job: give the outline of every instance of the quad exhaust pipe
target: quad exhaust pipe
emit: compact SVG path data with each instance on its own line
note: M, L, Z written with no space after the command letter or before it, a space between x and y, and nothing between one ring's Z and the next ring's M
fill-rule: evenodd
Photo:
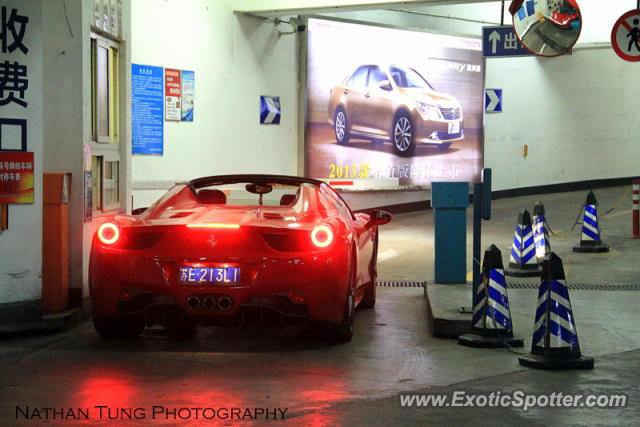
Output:
M230 310L233 304L231 298L227 297L228 296L224 296L218 299L218 305L221 311L225 311Z
M200 298L196 296L191 296L187 298L187 305L190 309L194 310L198 308L200 305Z
M191 310L200 310L213 312L214 311L227 311L231 309L233 305L233 302L231 298L227 296L216 297L214 296L204 296L192 295L187 298L186 303L187 307Z
M202 302L203 308L207 311L211 311L217 308L218 303L217 305L215 298L208 296L210 297L207 297L203 298Z

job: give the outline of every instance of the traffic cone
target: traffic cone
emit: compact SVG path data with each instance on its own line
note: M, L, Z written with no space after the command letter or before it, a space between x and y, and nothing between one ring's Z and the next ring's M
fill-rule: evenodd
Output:
M541 284L539 289L533 336L531 354L519 357L520 365L535 368L553 370L580 369L592 369L594 365L593 358L582 356L578 340L574 317L566 284L562 261L553 251L543 262L542 267Z
M546 224L545 208L541 201L538 201L533 210L533 229L535 250L538 263L541 263L544 259L551 251L550 246L550 242L547 223Z
M597 206L598 204L594 192L590 191L587 196L585 204L582 230L580 244L573 247L573 252L609 252L609 246L603 243L601 239L598 221Z
M510 256L509 268L504 271L506 275L522 277L529 276L538 276L540 273L539 265L536 256L534 240L531 219L529 212L525 208L518 216L518 223L515 229L515 233Z
M473 299L473 312L471 333L465 334L459 337L458 344L475 347L523 347L523 340L519 338L514 338L507 287L503 270L502 256L500 251L493 243L485 252L482 267L482 280L478 286L477 292Z

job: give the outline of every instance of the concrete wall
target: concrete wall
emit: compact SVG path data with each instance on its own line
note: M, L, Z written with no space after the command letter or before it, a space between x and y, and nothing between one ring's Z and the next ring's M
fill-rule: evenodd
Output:
M57 1L42 1L43 22L46 26L47 36L42 39L44 58L44 128L45 172L63 172L72 174L70 205L70 287L80 291L83 297L88 297L88 285L87 274L91 239L96 228L102 220L98 215L92 222L84 223L83 145L87 143L95 154L97 146L101 148L105 145L92 143L91 118L91 27L94 19L92 2L67 2L66 9ZM130 110L129 71L130 46L127 42L130 31L130 0L123 0L122 31L120 75L121 87L120 99L121 117L127 117ZM130 133L128 120L121 120L120 133L123 137L121 145L113 144L110 148L121 152L121 189L125 191L130 164L128 160ZM126 209L130 197L121 196L122 210Z
M28 0L24 1L0 0L0 5L17 8L19 14L29 16L25 42L29 49L27 60L15 52L6 58L28 65L29 87L27 91L28 110L10 105L1 107L0 118L22 118L26 112L28 119L28 150L35 153L35 205L10 206L10 229L0 233L0 303L38 300L42 294L42 174L50 172L72 173L70 200L70 286L77 296L88 296L87 268L90 243L95 227L102 219L97 217L93 222L84 223L83 158L83 143L91 144L91 64L90 36L93 17L93 4L89 1L66 2L66 9L60 1ZM121 164L124 172L128 166L125 147L129 147L129 125L127 120L121 120L121 133L123 137ZM119 80L126 83L129 79L125 72L130 55L128 43L122 42L122 72ZM129 0L123 0L123 39L127 40L130 26ZM123 84L121 108L125 115L130 110L128 84ZM126 185L126 173L122 178L122 190ZM123 197L123 210L128 197Z
M297 35L277 36L274 24L258 18L234 14L231 0L170 0L162 2L151 0L137 0L132 3L132 59L134 63L195 71L195 110L193 122L165 122L164 156L133 155L132 172L134 207L149 206L172 181L186 180L201 176L231 173L273 173L296 174L298 158L297 133ZM279 95L281 100L282 116L280 126L259 125L259 95ZM287 25L281 25L282 31L290 29Z
M610 48L576 50L573 55L552 59L525 58L500 60L500 67L487 67L487 87L503 88L504 113L487 116L485 122L485 166L493 168L493 181L496 190L594 179L636 176L640 174L638 163L640 148L637 141L640 130L636 112L640 90L637 84L637 65L620 60ZM528 158L522 155L524 143L528 145Z
M43 68L41 34L41 19L40 0L0 0L0 7L6 7L8 16L15 7L19 15L28 17L23 43L28 49L27 55L18 50L11 53L0 53L3 62L7 60L27 67L28 86L24 99L28 105L24 108L15 103L10 103L0 107L0 118L11 119L27 119L27 151L34 153L34 174L35 204L9 205L9 230L0 231L0 303L40 299L41 293L42 245L42 178L44 154L43 147L43 100L42 96L43 82ZM14 140L20 133L12 126L3 126L3 147L13 147L10 140ZM9 37L9 44L14 40ZM10 94L5 92L3 98ZM13 94L19 98L18 93Z
M82 3L68 3L66 10L58 2L42 1L43 22L46 22L47 37L42 38L45 82L42 95L44 106L43 123L45 136L44 153L45 151L44 172L51 173L71 173L72 177L69 209L70 215L70 287L75 288L82 288L83 284L83 218L83 142L89 142L91 138L90 129L91 124L90 93L91 82L90 73L89 27L84 15ZM89 133L84 129L88 126Z

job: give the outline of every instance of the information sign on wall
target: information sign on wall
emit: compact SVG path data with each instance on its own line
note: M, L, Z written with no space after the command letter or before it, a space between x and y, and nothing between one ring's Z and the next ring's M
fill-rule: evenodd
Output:
M165 71L165 120L170 121L181 121L181 98L182 94L181 81L181 71L179 70L166 68Z
M194 71L182 70L182 95L181 118L182 121L193 121L194 111L194 83L195 78Z
M162 67L132 64L132 154L163 154L163 71Z

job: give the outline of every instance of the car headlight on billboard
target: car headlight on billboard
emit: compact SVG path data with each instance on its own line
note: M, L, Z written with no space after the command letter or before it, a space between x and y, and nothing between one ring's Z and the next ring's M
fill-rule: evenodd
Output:
M443 117L439 107L422 102L416 101L417 108L422 114L426 115L428 119L433 120L443 120Z

